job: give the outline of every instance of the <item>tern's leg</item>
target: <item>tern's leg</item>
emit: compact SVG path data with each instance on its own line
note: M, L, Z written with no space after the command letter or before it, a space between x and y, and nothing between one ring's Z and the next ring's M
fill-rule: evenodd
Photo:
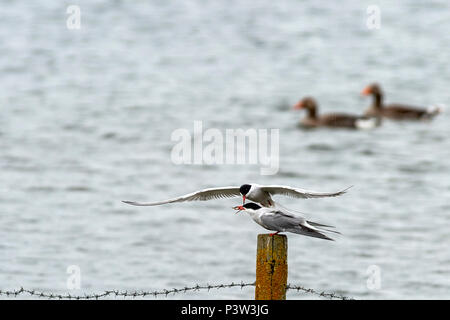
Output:
M271 237L278 234L280 231L277 231L277 232L269 234L270 237L271 235Z

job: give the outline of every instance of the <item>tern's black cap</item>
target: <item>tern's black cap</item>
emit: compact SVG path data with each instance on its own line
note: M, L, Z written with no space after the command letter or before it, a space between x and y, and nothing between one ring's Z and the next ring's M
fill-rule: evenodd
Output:
M239 190L242 195L246 195L249 191L251 187L252 186L248 184L245 184L241 185L241 186Z
M258 204L250 202L251 203L248 203L242 206L245 208L256 210L260 209L262 207L258 205Z

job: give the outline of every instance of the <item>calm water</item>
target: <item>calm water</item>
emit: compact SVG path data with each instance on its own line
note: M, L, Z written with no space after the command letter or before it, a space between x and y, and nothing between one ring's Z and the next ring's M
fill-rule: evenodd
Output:
M424 105L449 102L450 14L447 1L405 2L380 1L381 30L368 30L366 7L373 2L341 1L335 4L289 1L228 2L180 1L153 1L132 3L125 1L77 1L81 9L81 30L69 30L66 26L66 4L56 2L0 1L0 5L0 109L0 276L1 290L23 287L55 292L66 292L67 266L74 265L81 267L81 289L73 293L108 290L146 290L254 280L256 235L265 231L243 214L235 215L230 207L239 203L237 199L169 205L150 208L131 207L119 202L124 199L148 201L158 200L207 187L257 182L332 191L354 184L350 192L341 198L310 200L278 198L283 205L306 213L310 219L334 225L343 233L334 243L289 234L289 282L320 290L335 292L361 299L450 298L450 167L449 112L427 123L386 123L374 131L327 130L303 131L296 126L303 115L290 109L301 96L312 95L318 100L322 111L362 112L371 102L358 95L365 85L376 80L383 86L387 101ZM280 169L277 175L263 177L256 165L173 165L171 133L180 127L193 131L193 121L202 119L204 128L280 128ZM180 294L169 298L253 298L253 288ZM367 289L367 269L374 265L381 269L381 289ZM289 299L315 298L301 293L288 292Z

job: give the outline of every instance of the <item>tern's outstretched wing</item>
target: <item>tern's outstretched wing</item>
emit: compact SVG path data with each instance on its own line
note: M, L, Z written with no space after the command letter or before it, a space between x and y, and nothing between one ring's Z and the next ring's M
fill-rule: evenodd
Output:
M350 187L340 191L332 193L320 192L306 190L297 188L293 188L288 186L272 185L267 186L261 186L261 189L273 195L283 195L292 197L297 198L311 198L330 197L334 197L339 196L347 192Z
M226 198L236 197L240 195L239 187L222 187L218 188L210 188L198 191L175 198L170 199L162 201L149 203L142 203L130 201L121 201L130 205L141 206L154 206L164 204L177 202L194 201L204 201L213 199Z

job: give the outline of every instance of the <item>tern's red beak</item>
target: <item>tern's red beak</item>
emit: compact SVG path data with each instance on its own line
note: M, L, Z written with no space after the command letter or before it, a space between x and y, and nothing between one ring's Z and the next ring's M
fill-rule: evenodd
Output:
M246 200L246 196L244 194L243 196L243 205L244 205ZM243 209L242 208L242 210L243 210Z
M361 92L361 94L366 96L370 94L371 94L371 89L369 85L368 87L364 88Z
M236 206L232 208L238 211L235 213L238 213L243 210L244 210L246 209L242 206Z

